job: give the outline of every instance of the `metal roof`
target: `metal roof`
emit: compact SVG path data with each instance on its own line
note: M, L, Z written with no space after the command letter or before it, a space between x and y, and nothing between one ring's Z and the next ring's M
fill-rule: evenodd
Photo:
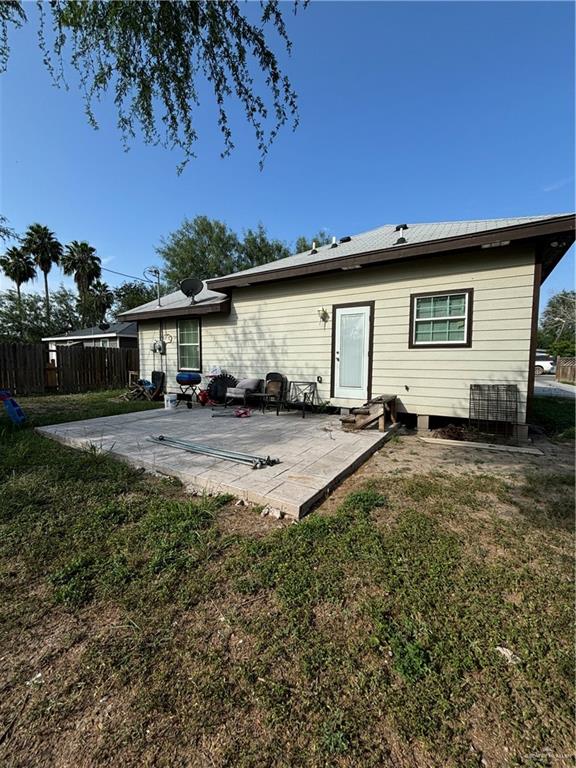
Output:
M86 339L91 337L100 338L108 338L116 336L120 336L137 337L137 324L134 322L121 322L117 323L112 323L107 330L103 330L98 326L70 331L66 333L42 338L42 341L50 341L80 338Z
M217 287L220 281L259 275L263 276L268 272L314 265L357 255L387 250L397 251L400 259L402 250L416 245L461 237L479 235L487 232L557 219L572 214L549 214L551 215L464 221L454 221L430 223L407 223L407 228L398 232L395 227L406 222L385 225L351 237L349 242L338 243L337 247L326 245L317 248L317 252L306 251L256 267L234 273L223 277L210 279L209 285ZM406 238L406 244L396 244L399 237Z
M159 307L157 299L151 301L123 313L120 317L127 320L132 318L136 320L151 319L178 315L178 310L182 310L182 314L196 315L224 311L229 303L228 295L208 289L205 281L201 292L192 299L179 290L161 297L161 303Z

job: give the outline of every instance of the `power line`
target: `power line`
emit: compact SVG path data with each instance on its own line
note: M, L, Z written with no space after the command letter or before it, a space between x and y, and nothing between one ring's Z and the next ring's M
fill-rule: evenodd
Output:
M136 280L147 283L154 284L154 281L147 279L127 274L113 270L109 269L110 268L101 267L102 271L109 272L118 275Z

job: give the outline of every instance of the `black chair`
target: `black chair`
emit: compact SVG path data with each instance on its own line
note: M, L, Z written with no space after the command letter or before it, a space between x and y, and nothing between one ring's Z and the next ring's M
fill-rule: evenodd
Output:
M261 393L252 394L251 398L260 402L262 406L262 413L265 413L267 407L271 405L276 406L284 401L286 397L286 386L287 382L285 377L281 374L276 372L269 372L266 376L264 381L263 392Z
M317 384L316 382L291 381L289 386L288 395L283 401L278 401L276 412L278 416L281 406L288 408L293 407L297 409L300 408L302 412L302 418L305 418L306 408L313 408L318 401Z

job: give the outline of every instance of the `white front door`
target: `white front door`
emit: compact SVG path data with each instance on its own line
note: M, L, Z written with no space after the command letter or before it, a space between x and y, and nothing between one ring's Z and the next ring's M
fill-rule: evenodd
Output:
M334 357L334 397L366 401L368 397L368 390L370 355L370 325L371 305L350 306L336 307L335 312L335 328L333 353Z

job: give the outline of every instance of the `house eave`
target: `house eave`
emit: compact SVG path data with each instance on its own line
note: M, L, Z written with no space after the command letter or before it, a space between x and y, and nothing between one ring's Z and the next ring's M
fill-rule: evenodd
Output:
M574 241L575 219L573 215L565 215L541 221L489 230L471 235L463 235L418 243L401 245L375 251L370 251L338 258L320 260L316 262L290 267L280 267L250 274L240 273L212 279L207 282L209 289L217 291L228 288L245 286L322 273L353 269L385 263L396 262L417 257L438 256L455 251L461 251L508 242L532 241L541 245L547 237L555 236L565 241L562 247L556 249L553 268ZM548 269L542 279L552 270Z
M79 341L110 338L126 338L137 339L137 333L131 334L107 334L103 333L101 334L97 334L78 336L69 336L65 335L50 337L44 337L40 340L43 342L58 342Z
M119 319L126 321L137 321L137 322L160 319L179 317L187 317L202 316L210 314L215 314L226 315L230 314L230 300L227 299L216 303L197 304L186 307L161 307L142 312L119 315Z

